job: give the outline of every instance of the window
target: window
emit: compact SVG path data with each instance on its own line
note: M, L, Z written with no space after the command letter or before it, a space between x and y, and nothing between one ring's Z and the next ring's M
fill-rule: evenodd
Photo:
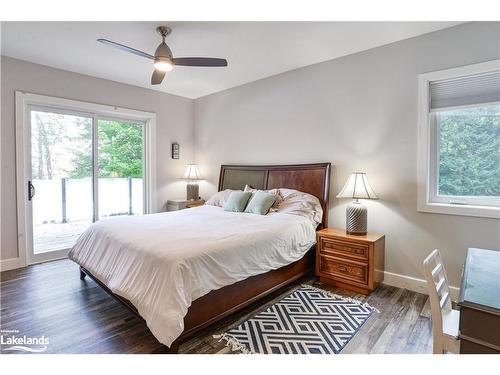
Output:
M420 75L419 161L418 172L418 211L500 218L500 61L493 61L486 63Z

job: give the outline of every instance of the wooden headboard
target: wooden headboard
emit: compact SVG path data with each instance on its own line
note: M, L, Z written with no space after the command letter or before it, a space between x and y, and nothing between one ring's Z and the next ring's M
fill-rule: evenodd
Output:
M323 215L321 227L327 227L328 223L328 216L329 196L331 163L316 163L314 164L278 165L221 165L218 189L220 191L227 189L243 190L246 184L256 189L266 190L276 188L287 188L294 189L314 195L320 200L323 210Z

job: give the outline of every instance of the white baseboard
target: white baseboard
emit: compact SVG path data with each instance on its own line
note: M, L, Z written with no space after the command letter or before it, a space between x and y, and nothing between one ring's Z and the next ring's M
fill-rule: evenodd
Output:
M428 293L426 280L398 274L393 273L385 271L383 284L413 291L427 295ZM451 286L449 287L452 300L457 300L459 293L459 288Z
M16 258L12 258L8 259L0 260L0 271L6 271L18 268L24 267L25 265L22 259L18 257Z

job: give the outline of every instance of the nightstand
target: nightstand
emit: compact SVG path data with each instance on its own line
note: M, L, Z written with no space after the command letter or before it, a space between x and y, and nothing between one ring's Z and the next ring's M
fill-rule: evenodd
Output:
M368 232L366 235L350 235L346 233L345 229L327 228L317 232L316 261L316 275L319 276L321 282L341 288L351 290L358 293L367 294L371 292L383 281L384 273L384 265L385 235Z
M197 199L199 200L188 201L187 205L186 203L186 208L191 208L201 206L205 204L205 200L201 199Z
M199 200L168 200L166 204L166 210L169 211L174 211L200 206L204 204L206 202L202 199L197 199Z

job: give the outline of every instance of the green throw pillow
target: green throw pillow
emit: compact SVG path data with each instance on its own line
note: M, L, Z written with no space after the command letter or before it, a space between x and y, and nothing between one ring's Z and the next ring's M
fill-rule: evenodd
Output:
M233 191L230 195L224 206L224 211L238 212L242 212L244 211L248 201L252 194L251 192Z
M246 213L251 213L263 215L266 215L270 209L273 205L277 197L273 194L262 191L258 190L260 191L255 192L249 202L245 210Z

